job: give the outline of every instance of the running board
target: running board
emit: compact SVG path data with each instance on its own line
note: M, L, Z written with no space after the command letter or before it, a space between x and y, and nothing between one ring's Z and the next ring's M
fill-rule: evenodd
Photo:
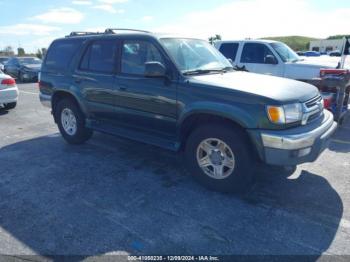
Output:
M154 135L149 132L145 132L141 130L130 129L130 128L119 126L115 126L105 122L106 121L102 121L87 119L86 122L86 127L104 133L118 136L144 143L149 144L166 149L173 151L178 151L180 147L180 144L172 140L167 139Z

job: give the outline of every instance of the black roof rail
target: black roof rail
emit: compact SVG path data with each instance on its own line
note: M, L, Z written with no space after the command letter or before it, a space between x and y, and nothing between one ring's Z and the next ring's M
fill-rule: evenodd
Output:
M97 35L102 33L96 32L87 32L79 31L75 31L73 32L72 32L68 35L66 37L80 36L89 35Z
M107 28L105 31L106 34L115 34L115 31L127 31L136 32L147 33L151 33L151 32L143 30L132 29L120 28Z

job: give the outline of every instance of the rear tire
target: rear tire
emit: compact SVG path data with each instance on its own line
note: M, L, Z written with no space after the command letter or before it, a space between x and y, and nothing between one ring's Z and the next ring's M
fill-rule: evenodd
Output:
M78 106L74 100L69 98L61 99L56 106L55 115L60 132L64 139L70 144L76 144L74 145L82 144L89 140L93 134L92 130L85 127L85 117Z
M13 109L17 106L17 102L13 102L13 103L4 104L4 108L5 110L9 110Z
M185 149L185 158L189 169L196 180L207 188L211 190L227 193L245 193L250 189L254 181L253 172L256 161L246 134L242 130L223 124L200 126L191 133L187 141Z
M18 78L20 83L24 83L25 82L23 76L23 75L20 70L18 73Z

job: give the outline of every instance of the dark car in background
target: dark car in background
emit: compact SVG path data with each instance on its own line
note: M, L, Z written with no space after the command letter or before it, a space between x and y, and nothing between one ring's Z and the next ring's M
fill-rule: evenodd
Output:
M321 56L321 53L320 52L312 51L306 51L305 53L304 51L304 56L309 57L317 57Z
M0 70L3 71L4 70L4 66L7 62L9 58L10 57L1 56L0 59Z
M16 78L21 82L32 81L37 81L39 72L41 68L42 60L39 59L35 57L13 57L9 59L4 68L4 72Z

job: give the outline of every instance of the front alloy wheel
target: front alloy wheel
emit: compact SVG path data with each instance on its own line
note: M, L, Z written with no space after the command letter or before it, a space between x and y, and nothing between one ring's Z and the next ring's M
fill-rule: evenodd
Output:
M193 131L188 138L185 148L185 157L189 170L196 180L209 189L216 191L225 192L244 193L250 188L253 182L253 169L255 165L255 160L249 139L242 129L228 124L214 122L209 125L200 126Z
M202 141L199 145L197 149L197 160L198 164L201 168L205 174L214 179L225 179L233 173L235 166L235 158L232 150L226 143L219 139L210 138Z

